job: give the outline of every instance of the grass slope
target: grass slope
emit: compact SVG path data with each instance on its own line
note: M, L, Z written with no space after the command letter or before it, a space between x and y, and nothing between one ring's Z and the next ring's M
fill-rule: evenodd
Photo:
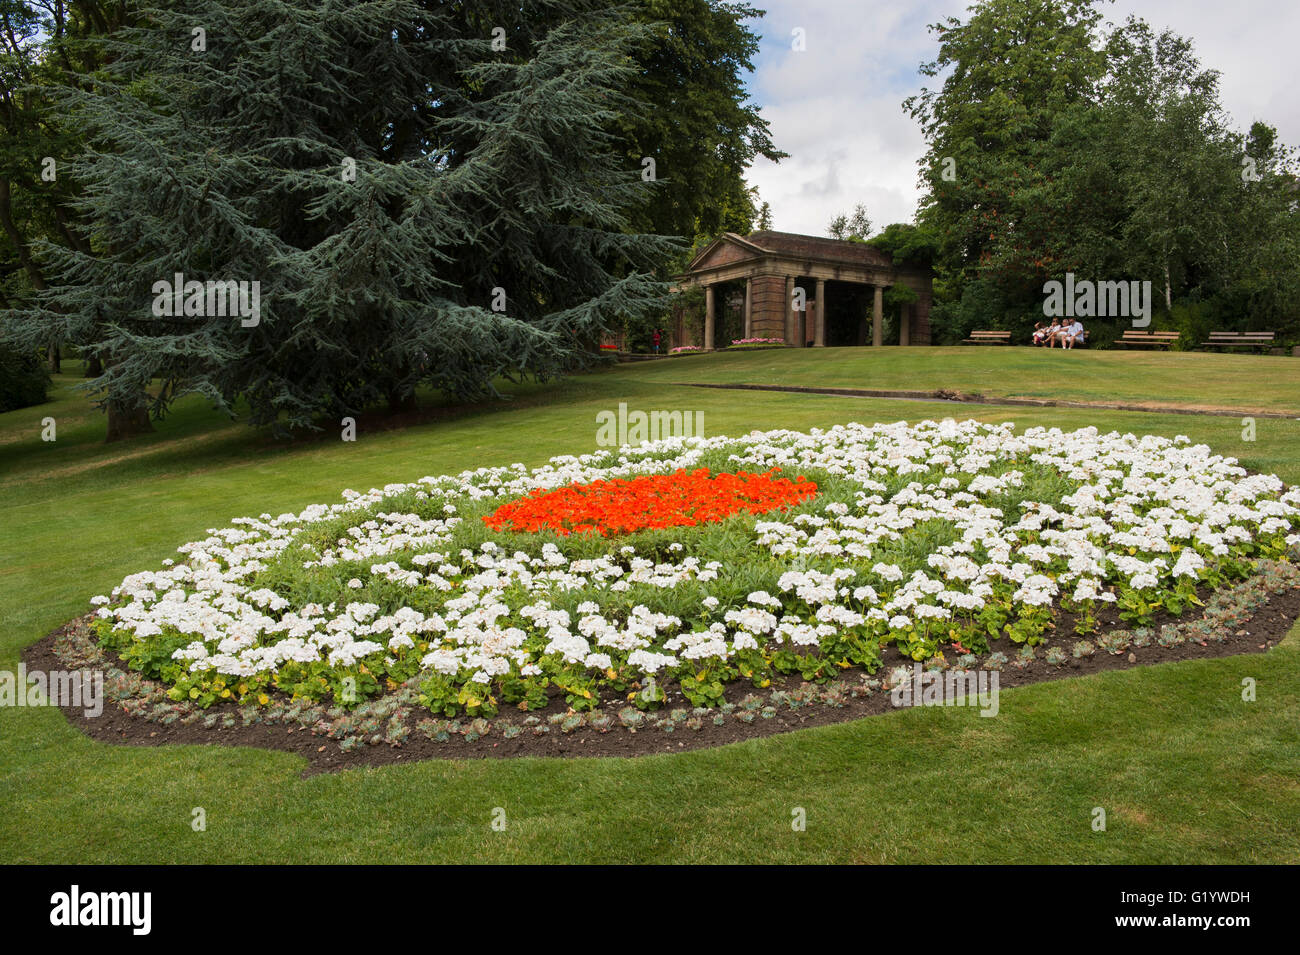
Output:
M931 391L945 389L988 396L1174 406L1215 407L1300 414L1300 362L1288 357L1192 352L1108 351L973 346L936 348L839 348L725 352L710 356L691 356L641 364L636 369L638 381L770 384L900 391Z
M129 748L91 744L51 709L0 709L0 859L9 862L405 861L1300 862L1300 758L1292 728L1300 722L1300 640L1294 635L1269 656L1174 664L1006 691L998 718L980 718L974 709L915 710L708 751L633 760L444 761L299 779L303 761L289 754L215 747ZM6 504L0 547L0 669L13 670L21 648L77 613L131 571L156 567L175 547L236 516L290 510L383 483L489 464L540 463L553 454L594 449L597 412L618 407L702 411L707 434L829 426L838 422L945 417L1188 435L1254 467L1300 481L1300 421L1260 420L1251 444L1234 418L978 406L706 390L663 384L688 378L873 387L986 389L971 382L1008 382L1006 394L1040 376L1039 392L1070 399L1088 387L1111 399L1096 368L1081 380L1022 369L1018 385L1006 362L1043 360L1029 349L893 350L894 364L828 350L820 375L808 351L709 356L597 374L546 388L523 388L516 401L401 430L283 444L217 418L199 404L186 404L153 435L129 444L101 445L103 421L71 392L78 379L61 376L51 403L0 416L0 487ZM1300 408L1296 382L1265 383L1269 359L1234 356L1137 356L1128 370L1132 399ZM1258 680L1258 702L1241 702L1244 676ZM58 442L39 441L44 417L56 418ZM1089 827L1095 806L1107 809L1108 832ZM807 832L790 829L795 806L807 810ZM207 814L207 832L189 827L195 806ZM504 833L489 826L496 806L508 814ZM1113 355L1081 353L1052 361L1095 360ZM864 383L870 375L895 375L894 384Z

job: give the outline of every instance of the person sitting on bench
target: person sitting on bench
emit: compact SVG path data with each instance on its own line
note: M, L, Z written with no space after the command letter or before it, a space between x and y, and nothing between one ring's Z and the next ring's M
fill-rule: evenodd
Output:
M1073 349L1077 343L1084 343L1086 334L1082 325L1076 317L1070 324L1062 326L1062 330L1058 334L1064 350L1066 348Z
M1045 342L1049 333L1049 329L1040 322L1035 324L1034 330L1032 334L1032 344L1036 346L1042 346Z

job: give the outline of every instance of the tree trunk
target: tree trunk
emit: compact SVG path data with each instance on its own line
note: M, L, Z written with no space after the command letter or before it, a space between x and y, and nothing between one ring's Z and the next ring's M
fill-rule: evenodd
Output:
M144 404L128 406L117 403L109 403L107 409L107 429L106 444L153 431L148 409Z
M49 369L52 374L61 374L61 349L59 341L55 340L50 343L47 351L49 363Z
M103 374L103 365L98 355L92 355L87 362L85 368L84 377L89 378L97 378Z
M47 287L42 274L32 257L25 237L18 228L12 214L10 180L5 177L0 177L0 225L13 246L19 263L27 273L32 286L37 291L44 291Z

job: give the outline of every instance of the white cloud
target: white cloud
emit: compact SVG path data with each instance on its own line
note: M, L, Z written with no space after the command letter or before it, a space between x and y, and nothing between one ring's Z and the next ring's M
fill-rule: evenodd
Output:
M926 26L948 16L966 17L967 0L928 0L906 4L864 0L768 0L766 16L754 26L764 39L749 88L770 123L776 146L792 155L778 164L759 159L748 177L773 208L774 229L823 235L831 217L864 202L875 227L914 218L918 197L917 164L925 150L919 127L902 109L902 101L925 85L917 66L935 56L938 45ZM1232 5L1156 0L1124 0L1102 6L1106 18L1117 23L1136 12L1158 30L1167 27L1192 38L1203 65L1220 70L1223 104L1241 130L1258 118L1277 126L1282 143L1300 145L1300 98L1293 96L1292 46L1300 31L1300 8L1275 0L1242 0ZM807 50L792 51L792 29L804 29Z

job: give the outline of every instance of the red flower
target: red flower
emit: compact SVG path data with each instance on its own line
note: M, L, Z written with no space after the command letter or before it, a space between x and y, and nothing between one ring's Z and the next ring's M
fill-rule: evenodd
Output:
M742 512L760 514L799 503L817 494L817 485L801 476L796 481L772 477L779 469L760 474L741 472L712 476L706 468L688 473L680 470L670 475L651 475L628 479L613 479L582 485L572 485L551 491L538 490L502 506L482 520L492 529L533 532L548 529L564 537L572 533L594 533L611 536L643 530L693 526L723 519Z

